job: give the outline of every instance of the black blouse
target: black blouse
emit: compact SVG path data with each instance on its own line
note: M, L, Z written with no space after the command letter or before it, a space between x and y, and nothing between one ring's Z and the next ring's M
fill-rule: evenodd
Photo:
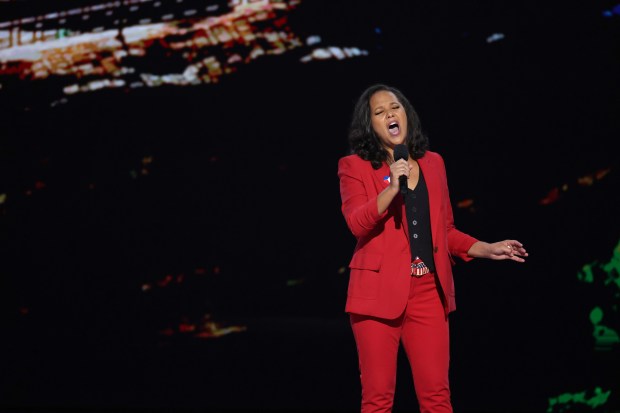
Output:
M406 216L409 230L410 246L412 261L418 256L433 273L435 268L433 253L431 228L430 219L430 211L428 191L421 168L417 186L413 190L408 188L405 196Z

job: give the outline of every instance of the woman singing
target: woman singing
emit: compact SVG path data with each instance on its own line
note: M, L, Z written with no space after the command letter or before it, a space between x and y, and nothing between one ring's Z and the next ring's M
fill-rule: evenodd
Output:
M528 255L520 241L509 239L492 243L481 241L457 229L454 224L444 161L438 153L430 151L427 137L423 134L418 116L407 98L394 87L379 84L366 88L355 105L349 132L351 154L340 159L338 165L343 215L350 230L357 240L350 264L350 276L345 310L349 315L358 353L362 392L361 413L391 412L394 396L398 350L401 342L411 365L417 399L422 413L452 412L448 377L449 365L449 327L448 314L455 309L452 267L455 257L467 261L477 258L523 262Z

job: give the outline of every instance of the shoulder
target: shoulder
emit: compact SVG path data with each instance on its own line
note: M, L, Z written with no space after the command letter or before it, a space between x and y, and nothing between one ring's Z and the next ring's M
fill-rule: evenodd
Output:
M436 161L443 162L443 157L438 153L433 151L427 150L424 155L421 159L425 159L429 161L438 162Z
M361 158L356 154L351 154L353 155L349 155L339 158L338 165L339 169L348 167L351 168L372 168L371 163Z
M440 166L445 168L445 164L443 158L439 153L427 150L423 157L419 159L419 160L427 163L431 165Z
M363 160L356 154L341 157L338 162L338 176L342 178L344 176L352 177L356 177L359 179L364 179L361 177L370 175L374 170L370 161Z

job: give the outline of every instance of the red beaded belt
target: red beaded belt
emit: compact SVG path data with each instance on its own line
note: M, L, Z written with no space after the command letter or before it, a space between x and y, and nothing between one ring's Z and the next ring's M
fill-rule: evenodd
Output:
M416 257L414 261L411 264L411 275L413 276L420 277L425 274L429 273L430 271L429 269L419 257Z

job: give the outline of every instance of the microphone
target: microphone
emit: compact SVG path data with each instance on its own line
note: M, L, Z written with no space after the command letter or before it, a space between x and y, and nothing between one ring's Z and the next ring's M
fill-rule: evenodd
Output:
M409 156L408 150L406 144L399 144L394 146L393 155L395 162L401 159L407 160ZM408 187L407 180L408 179L406 175L399 176L400 191L402 195L405 195Z

